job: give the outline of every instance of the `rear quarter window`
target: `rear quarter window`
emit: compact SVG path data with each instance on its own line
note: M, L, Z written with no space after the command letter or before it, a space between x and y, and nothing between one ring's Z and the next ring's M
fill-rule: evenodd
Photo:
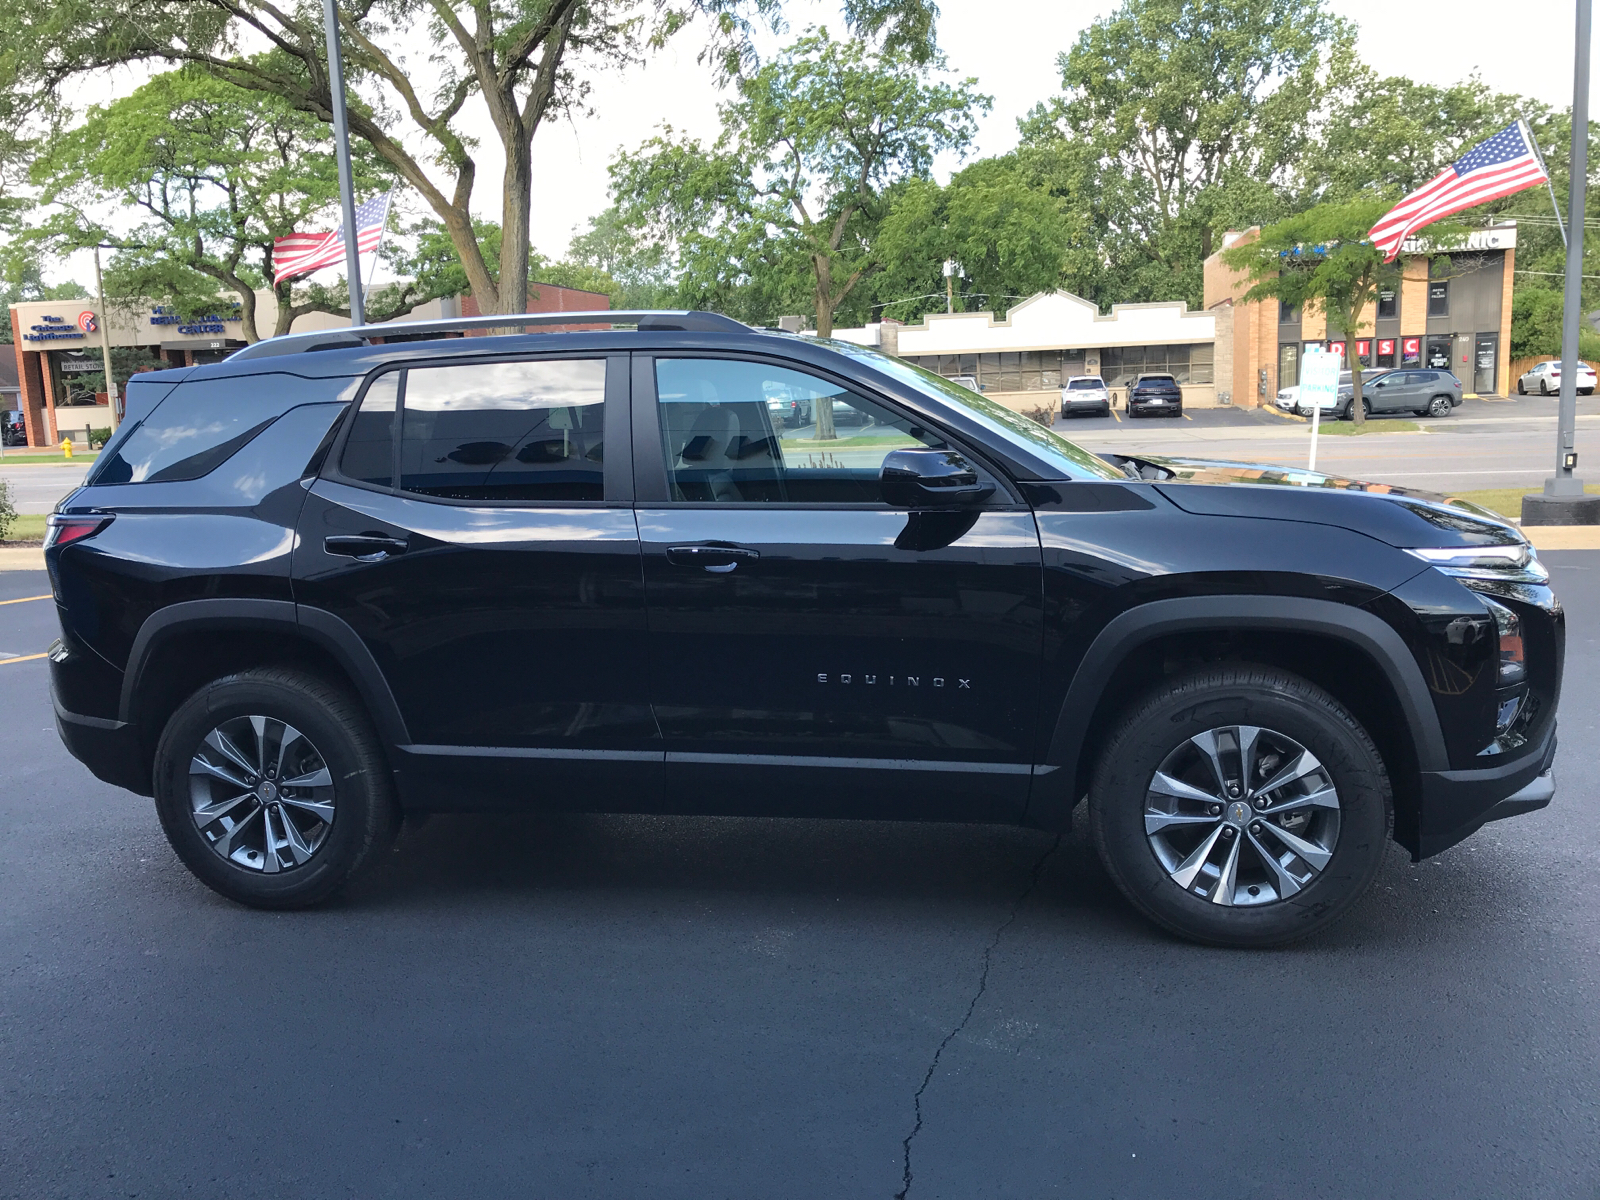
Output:
M169 394L99 462L86 482L90 485L194 480L214 470L290 408L309 402L336 399L349 380L310 380L279 373L184 382Z

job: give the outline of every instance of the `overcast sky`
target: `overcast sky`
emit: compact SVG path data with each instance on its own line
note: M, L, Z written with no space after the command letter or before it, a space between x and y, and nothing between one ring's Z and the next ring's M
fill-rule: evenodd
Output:
M1331 9L1358 24L1362 56L1383 74L1407 75L1425 82L1448 85L1476 71L1490 90L1522 92L1559 108L1571 103L1573 16L1571 0L1523 0L1513 8L1469 0L1332 0ZM607 204L607 167L617 151L636 147L662 123L708 140L716 136L718 93L707 70L696 63L698 30L690 29L643 67L597 79L590 98L594 116L548 125L536 138L532 236L535 247L549 258L562 257L573 232ZM1070 0L940 0L939 39L954 74L975 77L995 103L981 126L973 156L1000 154L1015 146L1017 119L1060 88L1055 59L1089 23L1115 9L1115 3L1074 3ZM498 219L501 162L492 128L471 106L481 141L475 207L482 216ZM791 37L817 22L839 32L838 0L792 0L786 5ZM63 272L93 287L92 265L80 254ZM126 81L104 90L121 94ZM957 164L939 163L941 176ZM768 51L781 39L763 38Z

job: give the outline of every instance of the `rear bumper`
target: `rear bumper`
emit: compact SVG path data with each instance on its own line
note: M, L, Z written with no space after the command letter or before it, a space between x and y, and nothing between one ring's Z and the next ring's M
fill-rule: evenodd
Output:
M58 734L69 752L101 780L144 796L153 795L151 765L142 750L135 728L126 722L77 714L64 708L52 687L52 697Z
M1430 857L1464 840L1486 823L1542 809L1549 804L1555 793L1552 765L1557 742L1553 724L1541 745L1532 752L1509 763L1486 770L1421 772L1421 797L1417 843L1414 860Z

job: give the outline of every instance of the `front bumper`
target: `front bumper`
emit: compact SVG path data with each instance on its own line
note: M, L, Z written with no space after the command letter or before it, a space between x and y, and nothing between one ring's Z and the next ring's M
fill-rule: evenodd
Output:
M1413 860L1420 861L1459 843L1487 823L1541 809L1549 804L1555 793L1552 765L1556 747L1556 734L1553 722L1542 744L1532 752L1500 766L1481 770L1421 772L1421 792Z

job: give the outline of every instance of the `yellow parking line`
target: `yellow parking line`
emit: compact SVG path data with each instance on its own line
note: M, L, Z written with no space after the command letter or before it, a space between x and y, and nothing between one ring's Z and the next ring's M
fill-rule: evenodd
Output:
M1121 419L1118 415L1116 410L1114 408L1111 410L1111 414L1116 422L1121 423Z
M51 599L51 595L42 595L40 596L26 597L0 601L0 606L6 605L40 600Z
M1180 414L1187 420L1193 420L1192 416L1188 414Z
M48 656L48 652L42 652L40 653L31 655L0 659L0 665L6 665L36 660L44 658Z

